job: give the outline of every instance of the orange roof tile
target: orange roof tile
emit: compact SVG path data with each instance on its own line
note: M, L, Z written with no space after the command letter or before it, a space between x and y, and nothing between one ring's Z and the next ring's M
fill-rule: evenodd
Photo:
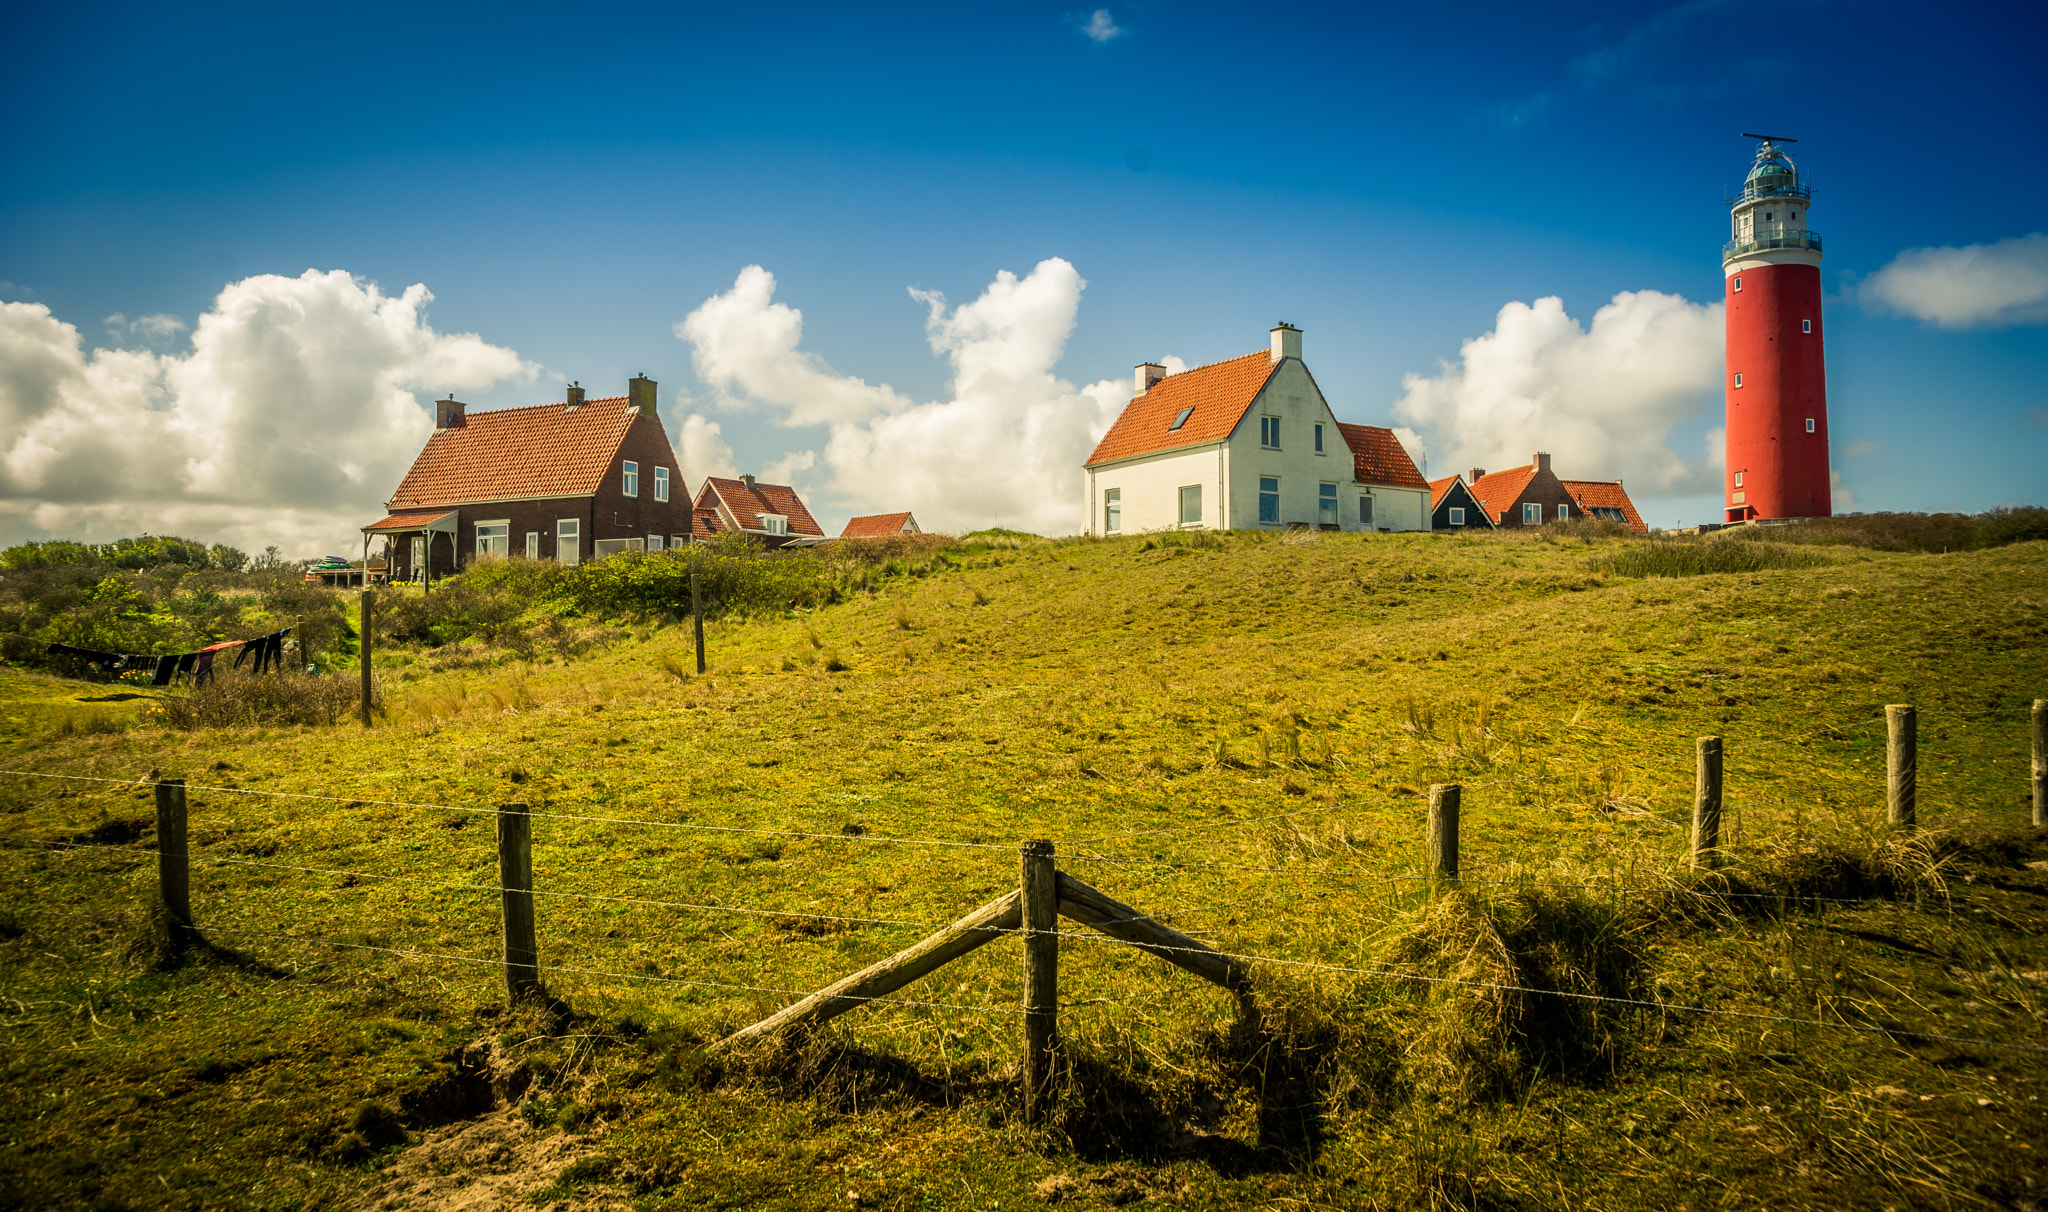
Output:
M364 532L401 531L423 529L430 524L448 516L450 511L396 514L358 528Z
M1533 464L1485 475L1468 485L1474 496L1488 512L1491 519L1496 522L1504 521L1505 509L1519 499L1537 473L1537 466Z
M861 516L849 519L839 538L891 537L903 533L905 525L912 518L909 511L889 514Z
M1362 483L1421 489L1428 486L1394 433L1390 428L1338 422L1339 428L1354 456L1355 479Z
M782 515L787 520L789 533L823 537L823 531L792 487L757 483L750 489L742 480L712 477L704 483L738 520L742 529L761 530L758 514Z
M1566 491L1581 508L1590 511L1596 508L1620 509L1633 533L1646 534L1649 530L1619 482L1560 480Z
M1461 481L1462 476L1454 475L1436 480L1429 481L1429 487L1431 491L1431 507L1432 511L1441 506L1445 497L1453 486Z
M386 506L391 509L481 501L589 495L599 488L638 412L627 410L627 397L588 399L572 413L561 403L470 413L449 428L435 430Z
M1216 443L1228 438L1275 370L1269 349L1255 353L1186 370L1157 380L1147 392L1133 397L1086 461L1087 466L1194 445ZM1184 408L1192 411L1179 429L1169 428Z

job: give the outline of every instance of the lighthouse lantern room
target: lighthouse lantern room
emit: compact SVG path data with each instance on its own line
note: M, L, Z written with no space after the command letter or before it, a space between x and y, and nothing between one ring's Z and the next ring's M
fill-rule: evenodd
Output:
M1740 194L1731 201L1731 238L1724 246L1726 317L1726 521L1828 517L1831 506L1820 277L1821 239L1806 224L1812 194L1784 146L1794 140L1749 135L1762 140Z

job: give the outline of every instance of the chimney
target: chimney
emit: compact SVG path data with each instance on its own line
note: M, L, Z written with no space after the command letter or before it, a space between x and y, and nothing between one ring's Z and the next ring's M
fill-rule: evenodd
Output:
M1486 474L1485 469L1476 467L1470 469L1467 474L1467 479L1468 485L1475 483Z
M578 410L584 401L585 393L578 383L573 383L566 389L565 406L565 412L570 414Z
M1286 358L1291 357L1300 360L1302 356L1302 331L1288 323L1283 321L1270 330L1271 338L1271 363L1277 363Z
M1534 456L1534 465L1539 472L1549 472L1551 456L1544 452L1537 452Z
M446 429L463 426L465 419L465 404L454 399L451 392L446 400L436 400L436 429Z
M651 415L656 411L657 401L657 383L640 373L628 382L628 411L640 411Z
M1150 362L1138 364L1135 369L1134 387L1135 393L1141 395L1147 393L1152 385L1167 375L1166 369L1161 364Z
M753 491L756 486L756 477L752 473L740 475L740 480L749 491Z

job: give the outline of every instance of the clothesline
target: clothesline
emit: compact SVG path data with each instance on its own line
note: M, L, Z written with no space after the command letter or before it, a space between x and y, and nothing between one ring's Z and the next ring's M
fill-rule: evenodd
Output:
M233 668L240 668L244 660L253 655L255 660L252 672L260 674L272 668L283 669L283 640L294 628L289 626L267 635L241 640L222 641L193 652L156 656L103 652L60 643L50 644L46 651L51 654L73 655L99 666L104 672L117 674L132 671L153 670L152 685L165 687L177 676L190 675L193 685L203 685L212 679L214 662L226 650L237 649Z

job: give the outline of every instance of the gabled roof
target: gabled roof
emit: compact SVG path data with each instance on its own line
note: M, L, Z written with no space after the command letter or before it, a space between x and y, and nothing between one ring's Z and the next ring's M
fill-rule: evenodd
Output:
M1632 532L1640 534L1648 534L1648 528L1641 518L1620 482L1560 480L1566 491L1581 508L1588 511L1602 507L1619 509L1623 514Z
M362 532L376 532L420 530L449 516L450 511L437 511L395 515L365 525L359 528Z
M839 538L891 537L903 533L906 524L911 522L912 516L909 511L896 513L856 517L849 519Z
M1504 511L1521 497L1537 474L1539 468L1533 464L1484 475L1468 486L1476 499L1495 522L1504 520Z
M1221 442L1230 436L1277 367L1268 349L1187 370L1157 380L1147 392L1133 397L1088 458L1086 466L1179 448ZM1169 428L1184 408L1191 410L1180 428Z
M1432 511L1441 506L1445 498L1454 486L1462 483L1462 475L1454 475L1440 479L1429 481L1429 487L1431 491L1431 507Z
M387 504L392 510L467 502L588 495L598 491L639 411L627 408L627 396L590 399L571 412L562 403L468 413L449 427L435 430Z
M761 530L759 514L779 515L787 519L789 533L823 536L823 531L792 487L757 483L750 489L743 480L711 477L705 481L705 487L712 492L738 522L743 530Z
M1384 427L1360 425L1339 421L1338 427L1354 456L1355 479L1361 483L1420 489L1428 486L1392 430Z

